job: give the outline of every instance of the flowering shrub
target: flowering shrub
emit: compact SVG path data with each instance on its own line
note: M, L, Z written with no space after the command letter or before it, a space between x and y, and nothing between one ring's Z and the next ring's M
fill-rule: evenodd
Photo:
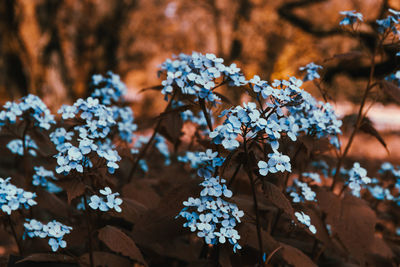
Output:
M319 100L303 89L303 82L312 82L321 90L323 66L311 62L298 70L305 73L303 80L291 76L284 80L264 81L257 74L248 80L235 63L225 65L224 60L213 55L194 52L190 55L181 54L160 64L161 85L157 87L168 103L164 111L156 119L152 135L144 134L136 123L131 109L123 98L127 90L117 74L94 75L90 84L91 92L86 99L79 98L71 105L63 105L55 116L37 96L29 95L18 101L6 103L0 113L0 127L5 139L5 153L11 154L17 168L7 170L14 180L0 178L0 217L5 229L13 237L23 260L72 262L90 266L161 265L170 260L180 266L199 262L209 266L268 266L303 266L359 264L373 266L393 266L400 260L394 256L399 246L393 244L400 230L398 208L400 204L400 168L385 162L377 173L366 169L367 164L350 161L347 157L353 139L365 119L365 100L375 86L389 83L393 88L399 85L398 71L382 80L375 79L374 68L376 54L372 54L371 74L353 131L345 145L340 142L342 123L329 103ZM387 18L375 22L381 46L389 35L398 35L399 12L391 9ZM351 27L351 34L356 32L355 24L363 23L363 15L354 11L344 11L340 26ZM241 104L231 104L227 99L231 90L247 93L247 100ZM190 144L182 141L184 125L194 126ZM388 216L382 216L384 205L393 209ZM43 245L40 239L47 239L47 244ZM41 253L51 251L57 254Z

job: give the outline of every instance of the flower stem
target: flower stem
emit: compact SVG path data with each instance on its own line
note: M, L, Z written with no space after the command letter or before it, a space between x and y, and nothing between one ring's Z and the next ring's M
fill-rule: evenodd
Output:
M23 256L23 252L22 245L19 241L18 237L15 230L12 220L10 215L7 215L8 222L10 226L13 236L18 247L19 252L20 256Z
M93 251L92 242L92 232L90 220L89 208L87 202L86 194L83 195L85 208L84 214L85 212L86 225L87 223L88 239L89 256L90 262L90 267L94 267Z

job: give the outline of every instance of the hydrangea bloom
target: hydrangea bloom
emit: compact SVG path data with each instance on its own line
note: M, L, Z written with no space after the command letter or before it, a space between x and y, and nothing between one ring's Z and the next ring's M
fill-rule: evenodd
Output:
M363 20L363 15L360 13L358 13L354 10L350 11L343 11L339 12L340 14L345 16L340 22L339 24L344 26L347 25L352 25L358 21L362 22Z
M269 158L268 163L264 161L260 161L258 162L259 172L261 175L266 176L269 172L274 173L279 172L277 171L284 172L286 171L291 172L291 168L290 159L288 156L282 154L277 151L274 151L274 153L267 154Z
M371 183L371 179L367 176L367 171L363 168L362 168L358 162L355 162L352 169L348 172L349 177L348 184L349 188L352 190L352 194L355 196L360 197L361 186L365 184L367 184Z
M23 237L27 236L30 238L38 237L41 238L49 238L48 243L52 249L55 253L59 248L65 248L67 244L63 237L71 232L72 228L54 220L46 224L41 223L41 222L34 219L26 219L26 223L24 223L25 232Z
M162 81L163 88L162 93L167 97L177 88L181 94L192 95L205 100L214 104L216 104L219 98L212 90L217 84L216 80L219 79L226 81L232 85L239 86L245 84L245 79L239 68L234 63L229 66L225 66L223 63L223 59L217 57L213 54L208 54L204 55L193 51L192 55L181 54L174 59L167 59L161 66L161 72L166 73L166 79Z
M313 173L309 172L307 173L305 172L301 174L303 175L301 176L309 178L316 183L321 183L321 179L319 174L317 173Z
M217 167L222 166L223 162L226 159L222 157L218 157L218 152L214 152L210 149L207 149L206 152L186 152L186 156L179 156L178 161L186 163L189 162L192 169L197 169L197 175L204 178L211 178Z
M244 216L243 211L239 210L235 204L225 201L222 197L230 198L232 196L232 192L225 186L225 180L218 177L213 177L209 178L205 178L203 182L200 184L203 188L199 198L190 197L188 200L183 202L184 207L177 217L182 217L186 219L186 221L183 226L189 228L193 232L197 231L197 236L204 238L207 244L213 244L224 243L227 241L233 245L233 249L235 252L242 247L238 243L240 236L235 228L236 224L241 222L240 218Z
M314 225L311 224L311 221L310 216L302 212L295 212L295 215L298 220L298 221L307 226L311 233L315 234L317 231Z
M76 125L73 133L69 133L63 137L62 134L66 132L65 129L59 128L54 131L50 136L59 153L56 155L58 166L55 172L60 173L68 174L72 169L82 173L84 168L92 168L93 164L89 157L90 152L96 153L99 158L105 158L109 173L113 173L119 167L117 163L121 159L111 141L108 137L116 123L114 119L114 114L112 109L99 103L98 99L89 97L87 100L80 99L72 106L63 106L59 111L62 115L63 119L70 119L74 118L85 121L85 123ZM127 132L133 129L128 127L122 130ZM127 133L125 137L129 139L132 133ZM71 140L73 136L77 140ZM76 145L69 141L75 141Z
M120 193L112 193L111 189L108 187L103 188L105 189L100 190L100 194L103 196L94 195L90 197L90 199L89 206L94 210L98 209L105 212L110 210L113 209L118 212L122 211L120 207L122 203L122 199L117 197Z
M293 202L296 203L307 201L316 201L316 193L309 187L307 183L296 180L294 180L294 186L287 189L293 199ZM298 193L297 192L296 187L300 189L301 190L300 194Z
M9 177L5 179L0 178L0 202L1 210L9 215L10 215L12 211L18 210L19 208L23 207L27 209L31 206L38 204L34 199L36 197L36 193L29 192L22 189L23 188L18 188L14 185L10 183L11 178Z
M50 111L40 98L34 95L29 94L21 99L19 103L15 102L8 102L2 107L5 109L0 112L0 126L7 124L14 124L20 120L25 120L27 116L32 121L34 125L46 130L50 128L51 124L55 124L54 116L50 112Z
M114 102L114 103L119 102L124 94L126 93L127 89L124 83L120 79L119 75L117 75L110 71L109 70L105 76L98 74L92 76L92 84L95 88L91 96L91 97L99 99L101 104L110 105Z
M322 69L322 66L315 64L312 62L306 65L307 66L301 67L298 69L301 71L306 71L307 73L303 80L304 81L311 81L315 79L319 79L320 77L320 75L318 73L318 69Z
M398 178L400 178L400 170L399 168L395 168L392 164L388 162L383 162L379 171L379 173L383 174L388 173L389 173L395 177Z
M55 176L53 171L47 170L44 167L40 166L35 166L34 169L36 173L33 176L32 184L35 186L40 186L44 188L48 191L52 193L57 193L62 191L62 189L57 186L53 183L48 180L53 180L53 181L57 180Z
M399 33L399 31L397 29L397 25L399 24L400 20L400 12L392 9L389 9L389 15L385 19L377 20L376 21L376 22L378 26L378 31L381 33L383 33L388 30L392 32L394 35L398 35Z
M22 156L24 155L24 145L22 140L20 139L14 139L7 144L7 148L14 154L16 154ZM36 149L37 151L38 147L35 141L28 135L26 135L25 140L25 144L27 152L31 155L35 157L37 156Z

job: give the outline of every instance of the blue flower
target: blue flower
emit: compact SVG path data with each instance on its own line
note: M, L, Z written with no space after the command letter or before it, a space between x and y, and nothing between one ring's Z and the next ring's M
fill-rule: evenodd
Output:
M54 220L46 224L44 224L34 219L26 219L26 223L24 223L25 232L24 233L24 237L27 236L31 238L37 237L44 238L48 237L49 239L48 243L52 249L53 253L57 251L59 247L65 248L67 244L63 237L71 232L72 228Z
M314 225L311 224L311 221L310 216L302 212L295 212L295 215L299 222L307 226L311 233L315 234L317 231Z
M10 215L12 211L18 210L19 208L23 207L27 209L32 206L37 204L34 198L36 197L36 193L29 192L22 189L23 188L18 188L14 185L10 183L11 178L9 177L5 179L0 178L0 207L2 211Z
M110 71L108 71L105 77L99 74L92 76L92 84L95 88L90 97L99 99L102 104L106 105L110 105L113 103L121 101L123 95L126 93L127 89L124 83L120 79L119 75L114 74Z
M21 139L14 139L7 144L7 148L14 154L20 155L22 156L24 155L24 151L23 142ZM26 135L25 138L25 143L26 149L30 155L34 156L35 157L37 155L36 150L38 150L38 147L35 141L28 135Z
M40 166L35 166L34 169L36 173L33 176L32 184L35 186L40 186L44 188L48 191L52 193L57 193L62 191L63 190L48 180L57 180L55 176L54 175L53 171L47 170L44 167Z
M112 193L111 189L109 187L105 187L105 188L99 191L102 196L94 195L90 197L90 199L89 206L94 210L98 209L105 212L110 210L113 209L118 212L122 211L120 207L122 203L122 199L117 197L120 193Z
M350 11L343 11L339 12L340 14L345 16L340 22L339 24L344 26L347 25L352 25L358 21L362 22L363 20L363 15L360 13L358 13L354 10Z
M310 63L305 66L298 69L301 71L306 71L307 73L303 80L304 81L311 81L315 79L319 79L320 77L320 75L318 73L318 69L322 69L322 66L314 64L313 62Z

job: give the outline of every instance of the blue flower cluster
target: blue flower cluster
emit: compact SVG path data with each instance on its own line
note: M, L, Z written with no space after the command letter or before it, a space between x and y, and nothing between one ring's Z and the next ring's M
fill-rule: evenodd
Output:
M14 185L10 183L11 178L9 177L5 179L0 178L0 202L1 210L9 215L10 215L12 211L18 210L19 208L23 207L27 209L31 206L38 204L34 199L36 197L36 193L29 192L22 189L23 188L18 188Z
M178 161L182 162L187 163L189 162L192 169L197 169L197 175L207 179L211 178L215 171L217 167L222 166L223 162L226 159L222 157L218 157L218 152L213 152L211 149L207 149L206 152L186 152L185 156L178 156Z
M38 237L43 238L49 237L48 243L52 249L55 253L59 248L65 248L67 244L63 237L71 232L72 228L54 220L46 224L41 223L41 222L34 219L26 219L27 222L24 225L25 230L23 238L27 236L30 238Z
M295 185L287 188L287 191L290 192L290 196L294 199L293 200L294 203L298 203L308 201L316 201L316 193L311 189L307 183L303 182L300 181L296 179L293 184ZM297 189L300 189L300 193L297 193Z
M99 99L101 104L106 105L110 105L117 102L121 101L122 97L126 93L127 89L124 83L120 80L120 76L115 74L110 71L108 71L105 76L98 74L92 76L92 84L95 88L91 96L91 97Z
M186 219L186 221L183 226L189 228L193 232L197 231L197 235L202 238L204 238L207 244L211 244L226 243L226 240L233 245L234 252L242 247L238 243L240 236L235 227L240 222L240 218L244 216L243 211L239 210L235 204L225 201L222 197L230 198L232 196L232 192L225 186L225 180L218 177L212 177L210 178L205 178L203 182L200 184L203 188L199 198L190 197L188 200L183 202L184 207L177 217L182 217Z
M376 21L378 28L379 33L384 33L388 30L394 34L395 35L399 35L399 31L398 31L397 27L400 22L400 12L392 9L389 9L390 16L389 14L385 19L377 20Z
M51 114L50 111L40 98L34 95L29 94L21 99L19 103L15 102L8 102L2 107L5 109L0 112L0 127L6 124L14 124L18 121L26 120L28 117L33 123L33 125L46 130L50 129L51 124L55 124L54 115Z
M33 176L32 184L35 186L39 186L45 188L48 192L53 193L57 193L62 191L62 189L53 183L48 180L51 180L56 181L57 179L54 175L54 171L46 170L44 167L40 166L36 166L34 167L35 173Z
M269 172L271 173L284 172L286 171L291 172L291 168L290 159L289 157L275 150L274 149L274 153L269 153L268 156L269 158L268 163L262 160L258 162L259 172L262 176L266 176Z
M400 86L400 70L395 73L393 73L386 77L385 79L389 81L394 82L399 88Z
M302 212L295 212L295 215L298 221L303 224L307 226L311 233L315 234L317 231L315 226L311 224L311 221L310 216Z
M6 147L14 154L16 154L22 156L24 155L24 144L23 140L19 139L14 139L9 142ZM36 150L38 150L38 147L35 141L28 135L26 135L25 138L25 144L27 152L31 155L35 157L37 156L37 154Z
M56 155L58 166L56 169L57 173L61 173L68 174L72 169L82 173L84 167L89 168L94 167L88 155L92 152L96 152L99 157L106 159L108 170L111 174L119 167L117 163L121 159L111 141L108 137L113 127L116 123L112 109L99 103L98 99L89 97L87 100L80 99L72 106L68 106L64 105L59 111L62 115L63 119L70 119L83 120L84 124L78 124L73 128L75 132L68 132L64 129L56 129L50 136L59 153ZM75 135L77 145L73 145L70 141ZM129 133L129 129L123 129Z
M121 212L122 210L120 206L123 202L121 198L118 198L119 194L120 193L112 193L111 189L109 187L105 187L105 188L99 191L102 196L94 195L90 197L90 200L89 205L92 209L96 210L98 209L105 212L110 210L113 209L118 212Z
M317 183L321 183L321 179L319 174L317 173L305 172L301 174L303 175L301 176L308 178L310 178L313 182Z
M161 66L161 72L166 74L166 79L162 81L163 88L162 92L167 98L174 90L176 88L183 94L192 95L205 100L211 103L216 104L219 99L217 95L213 93L213 89L217 86L217 79L221 80L235 86L240 86L245 84L245 79L239 68L233 63L229 66L223 65L223 58L218 58L213 54L208 54L204 55L193 51L192 55L181 54L174 59L167 59Z
M345 16L340 22L339 24L344 26L348 25L352 25L358 21L362 22L363 20L363 16L362 14L357 12L354 10L350 11L344 11L338 12L342 15Z
M360 197L361 186L371 183L371 178L367 177L367 173L366 169L362 168L358 162L354 162L352 170L351 168L348 173L349 177L348 182L348 187L352 190L352 194L355 196Z
M128 143L131 143L133 138L135 137L135 136L134 132L138 129L137 124L134 123L134 118L133 111L128 107L123 107L113 106L111 107L113 114L113 118L116 123L118 136L120 137L120 139Z
M298 69L301 71L306 71L307 73L305 77L304 76L303 81L311 81L315 79L319 79L320 77L320 75L318 73L318 69L322 69L323 67L319 65L315 64L312 62L306 65L307 66L301 67Z

